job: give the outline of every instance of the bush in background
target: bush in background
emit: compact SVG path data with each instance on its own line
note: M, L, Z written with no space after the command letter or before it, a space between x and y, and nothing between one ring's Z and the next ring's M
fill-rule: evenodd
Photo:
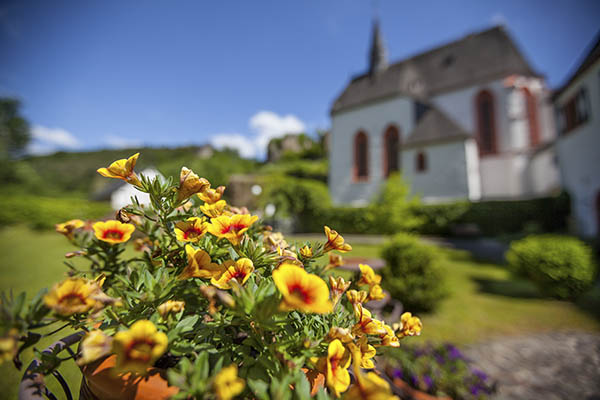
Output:
M55 224L76 218L87 219L87 218L94 219L105 216L112 212L109 203L91 202L87 200L74 198L63 198L41 197L29 195L15 195L4 195L0 197L0 226L22 223L37 229L53 229Z
M573 299L590 287L594 281L596 269L591 248L581 241L573 237L554 235L532 235L523 239L512 242L506 256L509 266L515 273L528 277L546 294L563 299Z
M384 288L388 290L392 297L402 302L405 308L417 311L432 311L446 293L443 281L443 276L440 266L441 257L435 247L421 242L417 236L405 233L401 233L394 236L383 248L382 255L387 264L382 271Z

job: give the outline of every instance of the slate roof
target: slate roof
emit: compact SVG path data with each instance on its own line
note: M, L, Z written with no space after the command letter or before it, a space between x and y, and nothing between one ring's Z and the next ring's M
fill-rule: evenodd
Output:
M407 139L401 147L408 148L418 146L424 146L433 143L463 140L472 136L444 113L436 108L429 108L423 115Z
M331 114L373 101L402 94L420 99L424 99L443 92L515 74L530 76L540 76L530 66L504 28L499 26L470 35L391 65L386 69L375 75L363 74L353 79L334 103L331 110Z
M575 71L570 76L562 86L553 93L553 98L555 99L569 87L569 85L585 72L590 67L600 58L600 32L598 32L594 40L591 45L589 45L581 62Z

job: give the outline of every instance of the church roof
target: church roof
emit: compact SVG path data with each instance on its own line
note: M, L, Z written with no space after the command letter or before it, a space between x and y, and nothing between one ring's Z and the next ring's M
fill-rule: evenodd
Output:
M515 74L530 76L540 76L529 65L504 28L499 26L473 34L393 64L383 71L374 76L365 74L355 77L335 101L331 110L331 114L373 101L402 94L421 99L425 99L439 93Z
M429 108L423 115L412 132L403 144L403 148L428 145L433 143L442 142L446 142L456 140L463 140L472 136L444 113L436 108Z

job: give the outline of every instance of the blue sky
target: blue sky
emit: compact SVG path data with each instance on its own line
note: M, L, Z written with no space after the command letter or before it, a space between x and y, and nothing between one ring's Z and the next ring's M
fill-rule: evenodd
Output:
M374 1L326 0L288 1L93 1L0 1L0 95L18 96L23 102L23 112L34 126L35 142L31 150L39 153L59 149L74 150L135 145L231 144L239 147L246 156L260 156L268 139L288 131L314 131L329 126L328 110L332 102L352 76L366 69ZM391 61L397 60L498 23L505 24L534 68L546 75L550 86L555 87L562 82L600 28L600 1L426 1L418 2L379 0L378 6L382 29Z

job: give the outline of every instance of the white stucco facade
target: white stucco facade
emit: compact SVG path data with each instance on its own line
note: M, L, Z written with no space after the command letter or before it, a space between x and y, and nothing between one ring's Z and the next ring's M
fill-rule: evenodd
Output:
M412 130L414 125L413 110L413 100L405 97L397 97L388 100L377 102L352 110L333 115L329 146L330 152L329 187L333 201L338 204L343 203L355 205L363 205L369 202L379 192L381 184L384 180L383 147L383 139L385 131L391 124L398 128L402 142ZM361 131L368 136L368 165L369 175L368 179L361 181L355 180L353 171L354 153L354 136Z
M384 151L383 136L390 123L399 129L401 137L400 163L403 176L410 182L413 193L422 195L424 202L436 202L458 199L480 200L491 199L512 199L547 195L559 186L558 167L554 161L554 150L550 147L540 155L532 145L524 89L535 95L537 106L540 146L552 140L555 136L553 118L547 98L548 92L540 78L530 78L511 76L443 93L429 99L431 105L442 112L470 136L461 140L429 142L419 146L401 147L416 126L415 99L408 97L396 97L371 103L333 114L331 132L329 186L333 201L338 204L364 205L374 198L384 180ZM480 156L476 140L477 131L476 98L479 93L485 90L493 95L496 153ZM354 178L354 136L361 131L368 135L369 178L358 182ZM427 155L427 167L426 171L417 172L415 158L419 151Z
M130 184L124 183L112 193L110 201L113 210L118 210L126 206L131 204L131 197L136 197L141 205L150 205L150 198L148 194L140 191ZM140 172L143 175L149 178L153 178L161 174L155 169L147 168Z
M599 234L600 192L600 60L596 60L589 68L572 82L568 86L555 100L555 104L558 109L563 106L583 88L587 91L588 101L588 116L587 121L567 133L561 135L557 141L557 153L562 184L572 198L572 212L577 231L582 236L591 237Z

